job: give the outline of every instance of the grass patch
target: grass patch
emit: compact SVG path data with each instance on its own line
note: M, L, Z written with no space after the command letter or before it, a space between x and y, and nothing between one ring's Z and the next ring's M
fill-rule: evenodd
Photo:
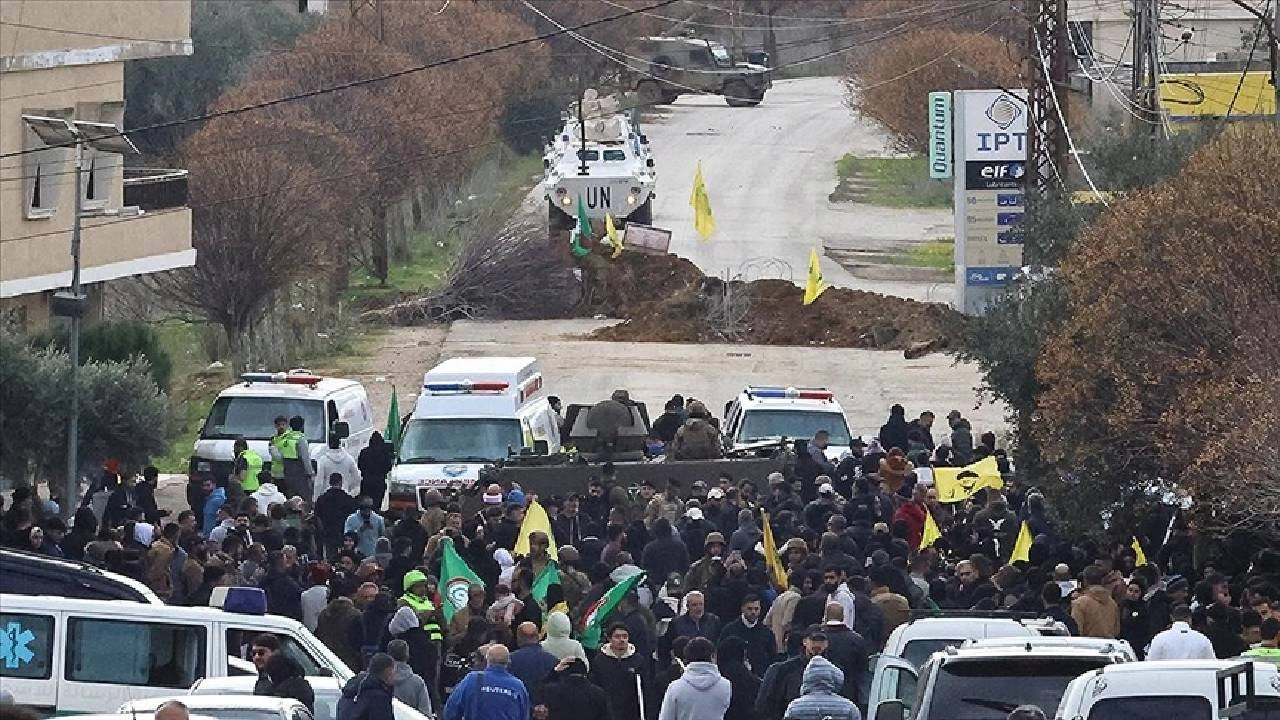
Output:
M879 158L858 157L852 154L846 154L835 162L839 184L831 199L899 208L949 208L952 204L952 182L928 178L927 158L922 156Z
M173 371L169 394L173 413L174 433L168 449L162 456L152 458L151 462L163 473L186 473L193 443L209 408L218 393L231 383L230 370L210 371L204 357L202 338L203 325L170 319L156 326L161 343L172 359Z
M383 304L402 295L432 291L444 281L460 246L454 229L488 208L506 208L516 206L536 183L535 177L542 174L541 156L508 154L498 159L498 173L491 187L483 188L485 193L469 200L464 189L461 204L456 205L425 229L415 230L408 240L410 260L390 263L385 286L363 269L353 272L343 300L361 307Z
M931 268L954 273L954 240L950 238L932 240L914 245L908 250L897 254L894 258L894 264L915 267Z

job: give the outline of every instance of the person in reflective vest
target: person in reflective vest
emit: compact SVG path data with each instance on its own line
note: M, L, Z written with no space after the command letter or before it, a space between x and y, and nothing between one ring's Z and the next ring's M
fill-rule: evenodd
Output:
M425 681L433 696L433 705L438 707L439 700L437 687L439 659L443 637L441 626L441 614L430 598L430 587L427 577L422 571L414 570L405 574L402 584L405 593L399 598L400 609L392 618L388 628L390 636L407 641L410 646L411 666ZM410 609L413 615L405 615Z
M277 423L278 434L271 441L273 462L278 459L282 465L281 491L288 497L298 496L311 497L314 469L309 454L309 444L304 433L304 419L300 416L294 416L288 422L290 430L280 434Z
M429 597L430 591L427 577L422 571L414 570L405 574L403 581L404 594L399 598L400 603L413 609L422 619L422 628L426 630L432 641L438 642L442 641L443 637L435 606Z
M255 451L250 449L245 439L241 437L236 439L233 446L235 457L232 475L239 482L244 493L248 494L254 492L261 486L258 478L264 463L263 458Z

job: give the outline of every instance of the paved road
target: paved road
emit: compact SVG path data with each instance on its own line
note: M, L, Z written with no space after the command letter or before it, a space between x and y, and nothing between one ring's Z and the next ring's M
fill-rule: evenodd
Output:
M664 108L642 128L650 138L659 175L653 224L674 230L671 251L692 260L706 273L782 277L803 282L811 247L882 249L906 238L922 237L938 223L939 211L886 210L826 200L836 184L835 161L846 152L877 156L888 152L885 134L874 124L857 119L843 103L844 89L835 77L778 81L757 108L729 108L719 96L687 96ZM831 284L924 300L950 302L950 284L855 278L829 258L823 257L823 275ZM718 228L711 241L701 241L693 230L693 212L688 202L697 162L701 161Z

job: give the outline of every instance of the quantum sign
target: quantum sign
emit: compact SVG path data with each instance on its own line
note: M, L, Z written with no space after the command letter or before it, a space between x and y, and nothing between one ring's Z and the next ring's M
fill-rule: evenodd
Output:
M929 161L929 177L935 179L943 179L952 177L953 168L952 161L952 113L950 92L930 92L928 98L929 128L928 157Z

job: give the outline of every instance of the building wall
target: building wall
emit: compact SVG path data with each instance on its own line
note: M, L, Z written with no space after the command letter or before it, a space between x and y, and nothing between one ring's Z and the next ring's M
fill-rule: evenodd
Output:
M70 242L77 191L73 148L46 149L38 153L15 154L41 146L21 116L43 115L122 124L125 101L123 75L125 60L190 54L190 0L2 0L0 8L0 106L0 154L10 156L0 158L0 294L4 308L22 308L31 325L41 326L40 312L47 314L47 292L69 284L71 269ZM85 150L95 176L94 198L85 205L104 214L83 220L82 263L85 284L193 264L195 254L191 246L190 209L178 208L131 217L112 214L124 204L122 156ZM39 176L42 210L31 210L32 178Z

